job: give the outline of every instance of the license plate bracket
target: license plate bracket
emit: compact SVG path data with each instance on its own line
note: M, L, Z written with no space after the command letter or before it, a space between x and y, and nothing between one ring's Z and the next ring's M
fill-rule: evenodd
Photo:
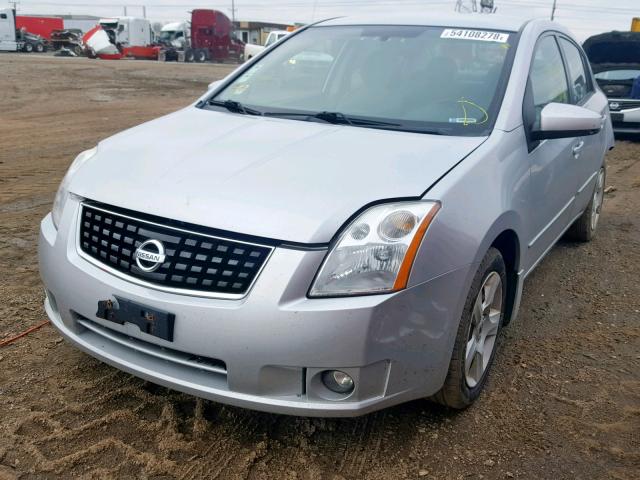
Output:
M138 326L141 332L149 334L167 341L172 342L173 341L175 314L160 310L125 299L114 295L115 300L102 300L98 301L98 309L96 313L96 317L122 325L126 323L130 323Z

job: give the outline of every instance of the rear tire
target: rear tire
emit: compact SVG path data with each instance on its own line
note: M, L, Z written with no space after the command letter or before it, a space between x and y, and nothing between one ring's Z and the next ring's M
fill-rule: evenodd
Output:
M26 43L24 46L24 51L27 53L32 53L34 49L33 45L29 43Z
M43 53L45 50L45 46L43 44L39 43L37 43L35 48L36 52L41 53Z
M489 371L494 360L498 339L504 322L507 293L507 282L506 267L501 253L493 247L488 251L477 270L467 297L457 333L449 369L442 389L430 398L431 400L454 409L463 409L472 404L479 396L487 380Z
M195 53L192 49L188 49L185 53L185 62L190 63L194 62L195 57Z
M195 59L197 63L203 63L207 60L207 56L206 51L202 50L197 50L195 54Z
M582 215L579 217L569 229L566 234L567 239L579 242L590 242L595 235L602 208L606 178L606 164L601 167L596 178L596 183L593 194L589 203Z

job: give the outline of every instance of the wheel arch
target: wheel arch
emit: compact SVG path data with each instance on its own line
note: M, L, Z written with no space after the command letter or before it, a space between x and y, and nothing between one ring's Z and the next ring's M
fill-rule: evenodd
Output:
M506 325L514 318L518 308L522 277L520 273L523 267L527 246L523 243L525 238L521 235L523 222L521 216L515 211L511 210L505 212L494 221L483 238L476 253L476 263L481 262L489 249L494 246L500 252L505 262L507 274L507 295L504 324Z
M514 229L506 229L501 232L493 241L490 246L496 248L501 254L505 263L507 278L507 295L505 307L505 313L504 324L507 325L513 317L516 301L518 289L518 283L520 279L518 274L519 270L521 252L520 241L518 235Z

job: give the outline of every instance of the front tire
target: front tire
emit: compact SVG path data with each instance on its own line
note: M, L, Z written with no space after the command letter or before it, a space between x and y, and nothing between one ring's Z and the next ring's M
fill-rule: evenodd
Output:
M588 242L592 240L595 235L602 208L606 178L606 165L603 165L598 173L594 192L588 205L583 213L568 230L566 236L570 240L581 242Z
M476 273L466 300L461 320L459 325L449 369L442 389L432 397L433 401L452 408L461 409L468 407L478 398L487 380L489 371L494 359L498 338L504 321L507 292L507 278L504 260L500 252L492 246L484 257Z

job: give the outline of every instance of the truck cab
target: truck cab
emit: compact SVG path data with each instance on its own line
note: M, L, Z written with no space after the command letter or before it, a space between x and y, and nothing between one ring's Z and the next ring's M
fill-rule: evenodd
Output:
M158 57L160 61L198 62L199 63L209 61L222 62L228 59L241 60L245 44L234 37L232 24L228 17L221 12L215 10L201 9L192 10L191 22L176 22L167 24L162 28L159 41L163 47L160 51Z
M166 24L162 27L159 38L159 42L163 45L179 49L185 49L188 45L190 36L187 22L174 22Z
M152 44L152 32L149 20L135 17L120 17L116 18L109 18L101 19L99 23L102 28L107 34L111 42L115 45L121 47L148 46Z
M13 9L4 8L6 9L0 9L0 51L18 51L18 43L16 37L15 13Z
M196 9L192 11L191 30L191 48L205 52L207 56L206 60L221 62L229 58L240 60L243 52L244 44L233 36L233 27L229 18L223 13L216 10Z

